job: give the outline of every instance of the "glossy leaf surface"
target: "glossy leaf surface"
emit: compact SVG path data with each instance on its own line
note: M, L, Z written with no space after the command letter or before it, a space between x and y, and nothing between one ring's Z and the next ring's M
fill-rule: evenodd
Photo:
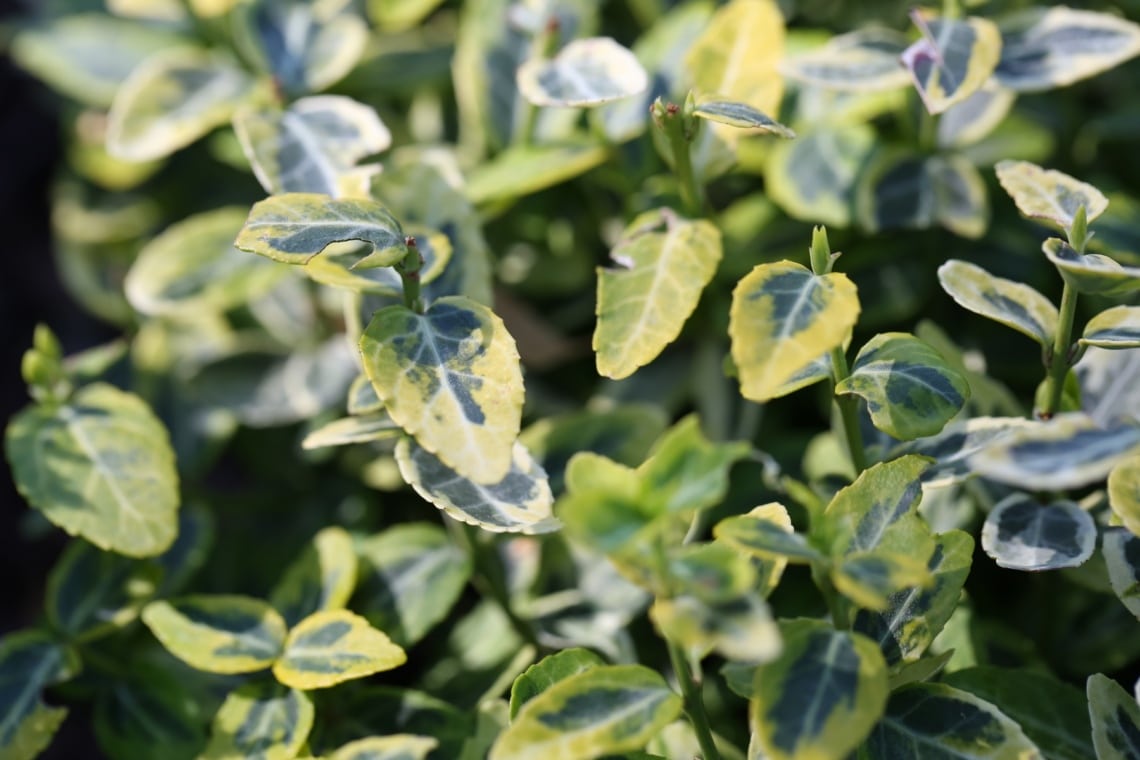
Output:
M779 143L772 148L765 174L770 195L787 213L801 220L825 223L832 226L845 227L851 224L854 210L856 183L875 147L875 132L865 125L851 125L840 128L823 126L802 133L794 140Z
M750 129L762 134L770 134L789 139L796 136L794 131L753 107L744 103L706 98L701 101L693 111L693 116L717 123L743 129Z
M847 92L871 92L905 87L909 80L907 71L899 66L899 59L907 45L907 37L895 31L881 28L868 28L833 37L819 48L788 58L782 65L783 72L790 78L814 86Z
M1104 310L1092 318L1086 325L1080 339L1082 345L1095 346L1112 349L1140 348L1140 307L1118 306Z
M524 705L554 685L568 678L604 664L601 658L589 650L578 648L570 648L549 655L530 667L516 679L512 685L510 695L510 716L513 721Z
M1002 186L1014 201L1020 212L1027 217L1048 222L1067 230L1072 224L1077 211L1083 204L1088 222L1093 221L1106 210L1109 201L1097 188L1056 170L1047 170L1026 161L1003 161L994 166Z
M1140 619L1140 539L1130 531L1125 529L1116 528L1105 531L1103 535L1102 550L1111 587L1116 596L1133 615Z
M280 657L273 666L273 673L279 682L295 689L308 690L328 687L345 681L392 669L406 662L406 654L382 632L374 628L362 617L346 610L341 609L316 612L302 620L290 630Z
M979 266L961 260L950 260L938 268L938 276L943 289L962 307L1012 328L1036 340L1043 346L1051 346L1057 328L1058 310L1043 294L1023 283L994 276Z
M1057 268L1064 280L1080 293L1110 297L1121 297L1140 291L1140 267L1123 266L1109 257L1097 253L1080 254L1067 243L1057 238L1050 238L1043 243L1043 250L1048 260Z
M302 442L302 449L317 449L326 447L347 445L357 443L364 443L396 437L401 434L401 428L383 411L338 419L326 424L306 435Z
M143 610L142 620L168 651L196 669L225 674L252 672L269 668L280 654L286 635L286 625L280 614L263 601L249 597L230 595L196 595L174 600L153 602Z

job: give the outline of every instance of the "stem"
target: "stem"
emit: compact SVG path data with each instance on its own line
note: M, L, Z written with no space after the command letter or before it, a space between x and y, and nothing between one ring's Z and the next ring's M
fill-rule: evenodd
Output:
M1071 364L1070 349L1072 332L1078 296L1076 289L1066 282L1063 290L1058 327L1049 359L1047 382L1048 388L1045 405L1039 412L1041 419L1050 419L1060 407L1066 376Z
M849 455L857 475L865 470L867 466L858 416L858 398L848 394L839 395L834 393L835 387L850 375L844 348L838 347L831 351L831 357L833 374L833 396L840 413Z
M692 725L705 760L722 760L715 743L700 691L700 687L694 678L686 657L678 645L667 639L666 641L671 662L683 694L685 711Z
M409 236L404 239L408 251L404 258L395 268L402 280L404 303L406 307L418 314L423 314L424 307L420 292L421 283L420 272L424 262L422 254L418 251L414 237Z
M764 405L744 399L739 407L734 439L751 443L755 437L763 417Z
M659 98L650 109L656 126L663 130L669 142L674 161L674 169L678 180L681 199L686 215L692 217L702 216L703 202L701 188L696 179L692 163L690 148L696 121L689 112L691 105L687 101L685 109L673 103L664 104Z
M542 60L552 57L558 45L560 24L556 16L551 16L543 29L535 38L532 57L536 60ZM539 111L537 106L523 99L522 119L519 130L515 136L515 142L520 145L529 145L533 143L537 125Z

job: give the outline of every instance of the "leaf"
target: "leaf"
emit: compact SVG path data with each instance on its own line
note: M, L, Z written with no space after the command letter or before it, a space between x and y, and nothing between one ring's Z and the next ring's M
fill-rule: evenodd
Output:
M70 542L49 576L44 604L47 618L56 630L73 639L94 635L125 626L136 618L145 602L155 594L159 572L157 567L98 549L83 541L75 540Z
M1080 385L1082 410L1100 426L1110 428L1133 419L1140 418L1140 383L1134 381L1140 374L1140 352L1108 350L1090 346L1074 370Z
M169 596L181 590L192 576L198 571L206 560L215 538L215 526L212 513L204 509L202 505L193 503L180 510L177 537L169 549L154 559L161 569L161 576L158 591L158 596Z
M367 25L356 13L340 13L327 18L319 18L308 5L259 3L242 10L238 17L245 24L244 33L252 39L247 44L287 94L294 95L321 91L343 78L356 64L364 52L369 37Z
M887 550L897 549L893 542L901 535L908 539L915 523L923 524L917 513L917 506L922 497L921 477L932 463L923 457L910 455L876 464L863 471L853 483L838 492L827 507L818 537L829 546L831 556L838 557L857 552L869 552L881 547ZM912 551L918 552L919 547L911 546Z
M940 114L951 106L964 100L980 88L994 71L1000 57L1002 40L996 25L986 19L971 17L962 20L937 18L927 21L916 11L910 15L922 34L921 38L905 50L900 57L928 111L932 114Z
M982 530L982 548L1001 567L1025 571L1038 571L1080 566L1091 556L1096 544L1096 527L1091 517L1073 502L1059 501L1046 505L1039 504L1027 495L1015 493L1000 502L988 515Z
M366 443L400 436L401 430L386 413L381 411L334 420L307 434L302 443L302 448L307 450L358 443Z
M462 710L422 692L385 686L354 684L352 688L345 688L331 693L343 711L336 722L329 720L322 728L319 745L314 741L314 749L327 750L363 737L408 734L434 737L440 744L429 756L432 760L449 760L460 757L463 744L476 731L474 710Z
M532 58L523 63L516 72L518 91L533 105L553 107L592 107L638 94L649 86L648 74L632 52L607 36L572 40L551 59Z
M530 667L515 679L512 685L510 695L510 717L513 722L524 705L556 684L568 678L604 664L603 660L591 651L580 648L570 648L549 655Z
M885 716L872 732L866 746L867 757L879 758L918 756L919 752L942 758L1022 760L1038 760L1043 756L1017 724L991 704L969 693L942 684L920 683L906 686L894 693L888 703ZM903 747L912 748L909 753Z
M1112 511L1133 534L1140 534L1140 456L1133 456L1119 462L1108 475L1108 500Z
M80 535L101 548L136 557L155 556L171 545L177 532L178 478L166 429L140 398L99 382L79 390L68 403L58 407L32 406L13 417L6 431L6 450L18 492L48 519L72 535Z
M356 292L386 296L402 301L403 285L400 275L391 267L358 267L365 259L362 254L362 245L354 240L333 244L304 264L304 274L318 283ZM426 286L439 279L451 262L453 250L448 235L427 229L420 225L410 224L402 227L406 236L414 238L422 263L419 273L421 285ZM421 292L429 300L436 295L435 288L421 288Z
M580 452L571 458L565 473L567 493L558 500L558 516L564 523L568 532L584 544L603 554L612 555L623 550L636 534L658 516L646 503L644 485L636 470L619 464L592 452Z
M938 433L962 408L970 393L968 382L949 366L938 352L925 343L906 333L884 333L877 335L860 350L849 376L836 385L836 394L856 394L865 400L874 426L900 440L909 440Z
M881 612L890 609L892 595L920 588L929 588L932 584L932 578L923 562L912 557L898 553L878 551L850 553L832 567L831 580L837 590L860 607Z
M1044 756L1053 760L1083 760L1094 756L1088 712L1085 696L1076 688L1046 674L1023 669L988 667L972 667L945 675L942 680L946 685L967 692L1000 708L1002 713L1017 723L1030 741L1043 748Z
M886 610L881 611L859 610L854 618L853 629L876 641L888 664L915 662L924 654L945 625L957 605L972 563L974 541L968 533L954 530L934 537L935 546L926 562L926 566L934 581L927 589L917 586L897 592L889 597Z
M484 485L500 484L510 473L515 463L514 445L518 435L524 391L517 349L501 320L489 308L462 297L447 297L435 300L423 315L398 305L378 310L360 338L364 368L392 419L417 440L418 445L468 480Z
M1092 730L1092 737L1097 759L1102 760L1125 760L1140 755L1140 709L1135 698L1127 693L1120 685L1100 673L1089 676L1086 686Z
M1058 270L1065 281L1080 293L1113 297L1120 297L1140 291L1140 268L1123 266L1103 254L1080 254L1067 243L1057 238L1049 238L1042 244L1045 255Z
M353 381L348 391L347 411L350 415L359 416L371 415L383 411L383 403L376 394L375 390L366 375L362 373ZM373 271L384 271L382 270L369 270Z
M753 402L771 399L779 387L815 361L822 354L842 345L849 336L860 310L855 285L840 272L817 276L800 265L787 261L758 265L738 283L733 293L729 328L732 355L739 372L742 394Z
M584 138L576 138L538 145L518 145L505 149L490 160L482 163L468 175L465 191L467 197L473 204L484 204L524 197L560 184L585 173L605 162L610 153L605 146Z
M47 686L73 677L78 671L80 663L75 653L54 641L47 634L37 631L25 631L8 635L0 640L0 754L7 760L32 760L46 748L67 714L67 708L52 708L42 702L41 693Z
M132 307L146 315L193 321L201 319L204 314L218 314L240 306L265 294L282 279L285 271L270 262L250 256L236 249L233 243L245 220L246 212L242 207L226 207L221 209L194 215L172 225L142 248L123 283L126 296Z
M872 642L858 634L835 630L826 624L809 620L793 620L780 623L785 649L776 661L762 664L755 672L749 718L754 728L754 739L770 760L789 760L806 757L841 760L858 747L882 715L888 693L887 669L881 654Z
M154 760L155 747L161 747L163 760L191 760L197 758L206 744L209 713L216 705L202 702L191 686L186 685L185 670L168 671L158 665L148 664L141 666L133 665L127 677L119 677L99 691L95 699L93 725L100 747L107 756L122 760Z
M1027 9L1003 19L1000 25L1003 50L1001 59L994 73L1001 85L1019 92L1032 92L1062 87L1110 69L1140 53L1140 27L1126 19L1113 15L1059 6L1047 6Z
M362 617L343 609L326 609L312 614L300 621L290 630L280 657L273 665L273 673L279 682L294 689L309 690L329 687L345 681L393 669L407 661L406 653L382 632L374 628Z
M832 37L821 47L785 59L781 68L784 74L790 78L809 85L844 92L877 92L905 87L909 81L908 73L899 64L899 59L907 46L907 38L898 32L886 28L871 27Z
M116 93L108 118L107 149L112 156L125 160L142 161L162 158L191 143L229 121L235 109L254 95L255 83L246 72L223 56L191 48L176 48L156 54L135 69Z
M379 167L374 165L356 166L362 158L385 151L391 145L391 134L372 108L347 97L328 95L303 98L294 102L284 111L273 109L250 109L239 112L234 119L234 131L262 187L270 194L294 192L320 193L331 196L367 197L369 180Z
M472 562L468 554L451 542L441 527L426 523L399 524L360 541L356 548L360 564L355 609L365 616L372 625L384 631L400 646L408 647L418 642L437 624L444 620L461 595L472 572Z
M997 277L972 263L951 259L938 268L939 280L944 290L963 308L1003 324L1036 340L1044 347L1052 346L1058 320L1058 310L1046 297L1028 285L1015 281Z
M863 123L840 127L823 126L801 134L794 141L780 142L773 146L765 172L765 177L771 198L791 216L806 221L821 222L834 227L848 227L852 221L856 182L876 147L875 131Z
M142 612L142 620L165 648L177 657L198 670L221 674L246 673L269 668L280 654L286 635L286 625L280 614L265 602L250 597L231 595L191 595L172 601L160 600L147 605Z
M313 193L287 193L268 198L255 204L234 245L239 248L288 264L305 264L334 242L359 241L372 245L371 254L357 262L355 266L390 266L402 260L407 252L404 231L384 206L371 199L332 199L327 196Z
M636 750L642 747L681 712L681 699L669 689L663 678L655 672L638 665L599 666L560 681L529 701L518 713L514 721L497 739L488 756L490 760L580 760Z
M946 110L938 121L938 146L945 148L965 147L979 142L996 129L1006 118L1013 106L1016 99L1015 92L997 86L992 78L967 98Z
M245 760L252 757L261 760L290 760L296 756L308 737L314 721L314 709L310 698L303 692L267 682L253 682L245 685L230 693L213 719L210 742L200 760Z
M1079 341L1081 345L1115 349L1135 348L1140 347L1140 307L1118 306L1104 310L1092 318L1086 325Z
M789 139L796 137L795 132L748 104L708 98L704 98L693 110L693 116L737 128L754 130L761 134L770 134Z
M437 748L439 742L431 737L405 734L380 737L371 737L352 742L340 748L330 756L329 760L425 760L432 751Z
M1000 183L1013 200L1019 211L1025 216L1051 223L1067 231L1072 225L1077 211L1081 206L1085 207L1087 221L1092 222L1107 209L1108 200L1097 188L1056 170L1046 170L1027 161L1006 161L998 162L995 168Z
M1115 528L1106 530L1103 535L1102 552L1106 565L1111 587L1116 596L1131 613L1140 619L1140 539L1126 529Z
M977 238L983 234L988 223L987 193L984 181L978 171L963 157L952 154L926 157L906 150L894 151L887 150L878 154L862 172L856 194L859 222L870 231L897 229L925 229L938 225L964 237Z
M510 469L498 482L481 483L461 475L411 439L404 438L397 444L396 459L402 476L422 497L455 519L493 532L544 533L559 529L559 523L552 515L553 498L545 472L520 442L514 444Z
M791 522L783 505L773 503L755 508L750 513L724 519L714 527L714 534L717 539L741 551L765 560L775 559L797 564L826 561L825 555L811 545L806 536L793 532ZM773 507L780 508L775 512L785 519L781 520L773 514Z
M1056 414L1050 421L1030 422L970 456L969 463L974 472L999 482L1015 486L1031 483L1036 490L1057 491L1078 488L1104 480L1117 462L1135 452L1140 445L1140 429L1131 424L1117 424L1103 428L1081 413Z
M687 515L720 503L728 492L728 474L732 464L748 456L750 447L744 442L712 443L702 435L697 415L689 415L678 422L664 434L655 447L650 457L636 470L646 496L644 508L652 514L678 514Z
M715 225L703 220L681 219L666 208L641 214L626 229L610 256L618 267L611 269L598 268L597 322L593 339L599 374L615 379L627 377L649 362L678 337L685 322L696 307L703 289L712 278L722 255L721 235Z
M311 614L319 611L339 609L346 606L355 586L356 578L356 560L351 536L341 527L331 526L319 531L303 549L300 555L284 572L270 593L269 600L272 607L280 613L287 626L291 626Z

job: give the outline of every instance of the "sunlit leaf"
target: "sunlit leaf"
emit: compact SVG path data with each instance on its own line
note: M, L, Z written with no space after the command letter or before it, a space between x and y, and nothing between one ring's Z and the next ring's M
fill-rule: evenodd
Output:
M861 473L854 483L840 490L827 507L822 524L817 530L813 524L813 532L826 542L833 557L879 549L900 551L903 547L895 543L901 538L911 541L914 524L924 525L917 514L917 507L922 495L921 478L932 462L922 457L909 455L871 466ZM920 547L912 545L906 548L921 556Z
M941 147L949 148L966 146L979 142L994 130L1008 115L1017 97L1013 92L996 85L991 80L964 100L952 106L944 112L938 122L938 142Z
M878 551L850 553L832 567L831 580L837 590L861 608L882 612L890 608L892 596L901 592L921 588L926 589L932 585L932 577L923 561L902 553Z
M362 293L382 295L401 300L403 292L403 283L399 274L391 267L358 267L364 260L362 249L367 245L354 241L330 244L320 255L310 258L304 265L304 273L316 282L334 287ZM427 286L440 277L451 263L452 249L450 238L446 235L415 224L401 225L406 236L413 238L422 263L419 273L421 286ZM429 297L437 295L434 288L423 287L420 291Z
M232 61L217 54L189 48L176 48L156 55L134 70L116 94L110 110L107 139L108 152L117 158L139 161L161 158L191 143L229 120L236 108L254 95L255 81Z
M439 744L437 739L426 736L418 736L405 734L380 737L373 737L357 740L340 748L330 756L329 760L425 760L428 756Z
M1140 538L1126 529L1114 528L1103 532L1102 550L1112 590L1126 608L1136 617L1140 619Z
M797 564L805 564L815 561L824 561L826 556L810 544L806 536L793 532L791 522L785 509L780 504L770 504L756 508L746 515L727 518L716 525L714 533L717 539L739 550L766 560L777 559ZM771 507L780 507L772 511Z
M882 715L888 694L887 668L882 656L873 642L858 634L836 630L821 621L794 620L781 623L785 651L774 661L761 665L755 673L750 715L756 738L766 757L776 760L811 757L821 760L842 760L858 747Z
M918 11L911 14L923 36L902 53L901 60L908 71L928 111L932 114L942 113L951 106L964 100L980 88L993 72L1001 54L1001 36L996 25L985 19L974 17L963 19L934 18L926 21Z
M327 609L312 614L297 623L289 632L280 657L273 665L273 673L279 682L292 688L305 690L326 688L342 682L393 669L406 661L406 654L382 632L374 628L362 617L343 609Z
M689 415L678 422L664 434L655 447L649 459L636 469L647 495L645 508L654 513L677 513L686 514L715 505L723 499L728 489L728 473L733 463L748 456L749 446L742 442L712 443L703 435L697 415Z
M467 197L472 203L481 204L523 197L562 183L602 164L610 154L605 146L586 139L574 139L560 142L517 146L506 149L490 160L481 164L470 173L465 191Z
M1140 709L1135 698L1124 690L1119 684L1099 672L1088 677L1086 688L1092 725L1092 737L1097 757L1101 760L1123 760L1140 755Z
M462 475L412 440L404 437L397 446L396 457L402 476L424 498L455 519L494 532L543 533L559 529L559 523L552 515L553 498L545 472L520 442L514 442L509 470L500 480L484 484Z
M47 593L44 606L48 619L56 629L72 637L79 637L121 627L134 620L145 603L156 591L159 570L156 566L97 549L84 541L76 540L70 543L48 577Z
M254 757L264 760L292 760L306 742L314 721L314 709L310 698L302 692L269 682L254 682L241 687L229 694L213 719L210 740L200 760L245 760Z
M1084 205L1087 220L1091 222L1104 212L1108 204L1107 198L1095 187L1056 170L1047 170L1026 161L1008 161L1000 161L995 168L1000 183L1014 201L1019 211L1025 216L1054 224L1063 229L1071 228L1077 209Z
M860 311L855 285L840 272L816 276L801 265L784 261L779 263L759 265L740 281L734 290L729 326L732 354L740 376L742 394L751 400L762 401L772 398L779 387L815 361L823 353L840 346L848 337Z
M1116 66L1140 53L1140 28L1135 23L1114 15L1054 5L1030 8L1001 20L1002 55L994 75L1000 84L1017 91L1029 92L1053 89L1093 76Z
M1025 571L1039 571L1078 566L1088 560L1096 546L1096 529L1092 517L1073 502L1059 501L1044 505L1023 494L1014 494L1001 501L988 515L982 530L982 548L1001 567Z
M701 100L692 112L694 116L717 123L743 129L749 129L761 134L771 134L786 138L795 138L795 132L748 104L706 97Z
M509 728L500 735L488 756L489 760L575 760L638 750L681 712L681 699L668 686L658 673L638 665L599 666L559 681L524 705Z
M831 38L821 47L786 59L780 68L788 77L810 85L847 92L872 92L905 87L909 80L906 70L899 66L899 59L907 45L907 37L895 31L883 28L871 27Z
M1112 349L1136 348L1140 346L1140 307L1116 306L1101 312L1092 318L1086 325L1080 340L1080 344Z
M1108 487L1109 505L1114 513L1133 534L1140 535L1140 457L1134 456L1119 462L1108 476Z
M768 191L774 201L789 214L804 221L822 222L834 227L846 227L851 224L855 202L856 182L876 146L874 131L866 125L857 124L839 128L821 127L800 134L796 140L779 142L773 147L765 172Z
M1061 239L1049 237L1042 246L1046 256L1057 268L1065 281L1081 293L1113 297L1121 297L1140 291L1140 268L1123 266L1114 260L1101 254L1091 253L1082 255Z
M938 276L943 289L962 307L1012 328L1038 341L1043 346L1051 346L1057 329L1058 310L1043 294L1023 283L994 276L979 266L963 261L951 259L939 267Z
M549 655L530 667L513 682L510 694L510 716L513 722L524 705L554 685L570 677L604 664L603 660L591 651L580 648L570 648Z
M177 532L178 480L167 431L142 399L105 384L92 384L78 391L67 404L58 407L32 406L13 417L7 428L5 442L16 486L27 501L66 532L82 536L101 548L137 557L157 555L170 546Z
M27 631L8 635L0 640L0 756L14 760L32 760L46 748L68 712L66 708L48 706L42 701L41 693L47 686L72 677L78 672L80 663L75 653L38 631Z
M679 335L684 323L696 307L702 291L714 274L722 254L720 233L714 225L702 220L692 221L680 218L667 209L644 213L631 223L610 255L616 267L598 269L597 323L593 340L599 374L616 379L624 378L652 360Z
M343 78L357 64L368 42L368 27L362 18L352 12L336 14L329 18L320 18L308 4L257 3L247 7L238 16L245 25L242 31L251 38L253 51L285 92L294 95L321 91Z
M302 448L310 449L370 442L398 436L402 431L384 411L338 419L326 424L306 435L302 442Z
M531 103L538 106L569 107L590 107L638 94L647 88L649 82L647 73L632 52L608 37L572 40L551 59L532 58L519 67L517 74L518 91Z
M193 595L170 601L163 600L152 602L142 612L142 620L168 651L196 669L223 674L255 672L270 667L279 655L286 635L286 625L280 614L265 602L249 597L230 595Z
M356 561L351 537L344 529L334 526L320 530L304 548L299 556L284 572L270 594L269 603L281 614L287 625L294 625L303 618L318 611L337 609L345 607L354 588L356 579Z

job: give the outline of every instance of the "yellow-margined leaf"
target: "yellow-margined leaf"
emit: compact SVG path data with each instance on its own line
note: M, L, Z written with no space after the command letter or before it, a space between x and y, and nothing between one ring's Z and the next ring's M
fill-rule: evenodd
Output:
M924 457L908 455L889 461L876 464L861 473L854 482L837 493L829 504L818 529L814 523L811 532L829 547L829 553L834 557L879 549L914 554L923 554L914 534L917 526L926 527L916 511L922 496L921 477L933 463Z
M785 508L777 502L755 508L747 514L727 518L716 525L713 532L717 540L725 542L740 551L764 560L777 560L785 563L808 564L814 561L823 562L826 558L823 553L810 544L805 535L794 533L790 518Z
M1079 207L1084 205L1087 221L1091 222L1107 209L1108 200L1097 188L1056 170L1046 170L1030 162L1005 160L996 164L995 169L1000 183L1013 200L1019 211L1027 217L1052 223L1067 230L1072 224Z
M1140 620L1140 538L1126 528L1109 528L1103 533L1102 550L1112 590L1124 606Z
M706 96L698 104L693 111L693 115L699 118L737 128L751 130L750 134L769 134L790 139L796 136L794 131L750 105Z
M679 335L685 321L695 308L705 285L711 280L722 255L721 236L716 227L707 221L682 219L666 208L642 214L629 225L611 255L618 268L598 270L597 324L593 339L599 374L616 379L624 378L651 361Z
M512 685L510 696L509 713L512 722L524 705L560 681L604 664L601 657L589 650L581 648L569 648L549 655L530 667L515 679Z
M356 443L365 443L399 436L402 431L385 412L381 411L338 419L324 425L306 435L302 442L302 449L315 449L333 446L341 446Z
M439 744L438 740L432 737L401 734L381 737L373 737L357 740L341 747L330 756L329 760L425 760L428 756Z
M888 609L892 595L903 591L930 588L933 580L924 563L911 556L895 552L855 552L845 557L831 568L831 580L838 591L862 608L881 612Z
M479 484L498 484L510 473L514 459L513 448L519 432L524 391L517 349L501 320L487 307L463 297L439 298L421 315L401 306L388 307L376 313L360 339L364 368L391 417L424 448L457 473Z
M658 673L637 665L595 667L560 681L525 704L511 725L497 739L490 752L489 760L581 760L638 750L681 713L681 700L668 686Z
M996 25L985 19L972 17L960 20L940 18L925 20L919 11L914 11L912 17L922 33L922 37L903 52L901 59L908 71L928 111L933 114L941 113L954 104L964 100L981 87L994 71L1001 53L1001 36Z
M551 59L531 58L519 67L516 75L519 92L533 105L556 107L591 107L635 95L645 90L649 83L647 72L631 51L607 37L572 40Z
M269 603L281 614L287 625L293 625L303 618L317 611L343 608L354 590L356 579L356 559L351 536L343 528L331 526L318 532L281 577L270 594Z
M1126 692L1117 682L1097 672L1089 677L1086 684L1086 690L1092 727L1092 736L1097 758L1104 760L1127 760L1140 755L1140 708L1135 697Z
M382 204L370 199L335 199L316 193L288 193L268 198L255 204L235 243L236 247L288 264L303 265L334 242L359 241L372 246L372 253L353 264L359 267L390 266L400 261L406 254L405 235L400 225Z
M947 148L963 147L977 143L988 135L1002 123L1011 110L1016 99L1015 93L999 86L992 79L964 100L952 106L942 114L938 122L938 143L940 147Z
M788 77L813 86L846 92L873 92L895 89L906 86L909 80L906 70L899 65L899 59L907 45L907 38L897 31L881 28L870 28L830 38L822 47L786 59L780 68Z
M1063 279L1080 293L1113 297L1121 297L1140 291L1140 267L1127 267L1104 255L1095 253L1081 254L1060 238L1048 238L1042 246L1047 259L1057 268Z
M994 276L979 266L960 260L950 260L938 268L938 276L943 289L962 307L1012 328L1036 340L1043 346L1051 346L1057 328L1058 310L1048 299L1035 289L1022 283Z
M1108 478L1108 488L1109 504L1113 512L1132 533L1140 536L1140 456L1133 456L1118 463L1113 469Z
M280 657L273 666L273 673L279 682L292 688L306 690L324 688L349 680L392 669L406 662L406 653L382 632L374 628L362 617L343 609L316 612L302 620L290 630Z
M165 648L177 657L197 669L209 672L227 674L252 672L270 667L281 653L287 630L286 625L280 614L264 601L248 597L232 595L193 595L170 601L162 600L150 603L143 611L142 620Z
M805 221L822 222L835 227L850 227L854 210L856 183L876 146L875 131L865 124L854 124L836 128L823 126L802 134L795 140L777 143L772 149L765 171L768 192L773 200L791 216Z
M1124 306L1116 306L1100 312L1087 323L1079 340L1082 345L1095 346L1111 349L1140 348L1140 307Z
M68 712L66 708L50 707L42 701L42 692L46 687L72 677L78 673L81 664L76 653L53 640L48 634L38 631L25 631L5 636L0 642L0 756L8 760L32 760L46 748Z
M199 760L292 760L304 745L312 728L314 717L314 707L309 697L300 691L269 682L254 682L241 687L229 694L213 719L210 741Z
M465 191L467 197L473 204L483 204L523 197L554 186L585 173L606 161L609 156L607 147L589 138L573 137L565 140L537 145L517 145L504 150L488 161L482 163L470 173Z
M1097 531L1093 519L1074 502L1064 500L1042 505L1024 493L1014 493L997 504L988 515L982 529L981 540L983 549L1001 567L1025 571L1040 571L1079 566L1089 559L1096 545Z
M357 267L363 258L362 249L367 245L356 241L331 244L321 255L312 257L304 266L303 272L313 280L322 284L351 291L381 295L401 299L404 290L401 276L392 267ZM421 285L427 286L442 275L452 261L452 247L450 238L444 234L417 224L401 225L405 234L413 238L422 263L419 273ZM433 295L457 294L453 292L435 293L434 287L421 290L430 299Z
M844 274L834 272L818 277L801 265L785 261L759 265L740 281L734 291L729 326L732 356L738 369L742 394L753 401L764 401L773 398L782 385L813 363L822 354L842 345L847 339L856 321L860 309L855 286Z

